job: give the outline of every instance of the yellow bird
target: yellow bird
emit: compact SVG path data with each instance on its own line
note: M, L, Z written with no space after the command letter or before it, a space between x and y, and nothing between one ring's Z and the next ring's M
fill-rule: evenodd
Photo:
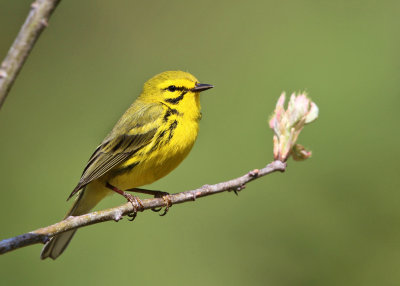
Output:
M122 116L109 134L97 148L89 160L78 184L72 192L69 198L79 192L78 198L66 216L77 216L87 213L102 199L109 194L116 192L122 195L131 202L133 197L123 191L151 183L165 176L180 164L190 151L197 137L201 118L199 93L213 87L212 85L199 83L193 75L182 71L166 71L155 76L145 83L141 94ZM48 257L55 259L62 254L76 231L71 230L55 236L46 243L41 253L42 260Z

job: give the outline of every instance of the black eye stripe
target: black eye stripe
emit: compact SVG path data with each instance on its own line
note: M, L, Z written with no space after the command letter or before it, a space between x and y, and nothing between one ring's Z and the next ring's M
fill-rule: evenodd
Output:
M178 87L174 85L171 85L166 88L164 89L169 91L172 92L173 92L177 90L180 91L184 91L188 89L182 86L180 87Z

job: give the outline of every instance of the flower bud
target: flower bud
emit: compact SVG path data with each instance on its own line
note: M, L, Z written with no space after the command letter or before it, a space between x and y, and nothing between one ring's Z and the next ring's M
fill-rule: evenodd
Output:
M285 98L285 93L282 93L278 101L274 112L269 122L269 126L275 133L273 140L274 140L274 159L277 160L286 161L291 154L292 154L295 160L304 160L311 156L311 152L306 150L303 146L295 144L299 135L305 124L307 124L317 119L319 111L317 105L308 98L306 92L297 95L293 93L290 98L287 109L284 108Z

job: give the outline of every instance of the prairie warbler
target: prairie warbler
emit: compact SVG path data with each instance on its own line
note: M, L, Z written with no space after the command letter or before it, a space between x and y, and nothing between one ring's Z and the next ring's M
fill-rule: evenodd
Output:
M166 71L155 76L145 83L141 94L122 116L109 134L97 148L89 160L78 184L72 192L69 198L78 193L76 201L66 216L77 216L87 213L102 199L110 193L117 192L130 200L134 198L123 191L151 183L166 175L179 165L190 151L197 137L201 115L200 108L199 93L214 86L207 84L200 84L194 76L188 73L180 71ZM54 236L44 247L41 254L42 259L49 257L56 259L65 249L77 230L71 230Z

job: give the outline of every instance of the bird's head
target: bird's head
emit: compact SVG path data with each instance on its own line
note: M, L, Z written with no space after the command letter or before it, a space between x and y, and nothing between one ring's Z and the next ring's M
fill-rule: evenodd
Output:
M199 93L213 87L213 85L207 84L201 84L194 76L189 73L181 71L166 71L155 76L147 81L144 85L140 99L147 102L160 102L169 106L180 107L185 109L190 108L195 108L200 109L199 98Z

